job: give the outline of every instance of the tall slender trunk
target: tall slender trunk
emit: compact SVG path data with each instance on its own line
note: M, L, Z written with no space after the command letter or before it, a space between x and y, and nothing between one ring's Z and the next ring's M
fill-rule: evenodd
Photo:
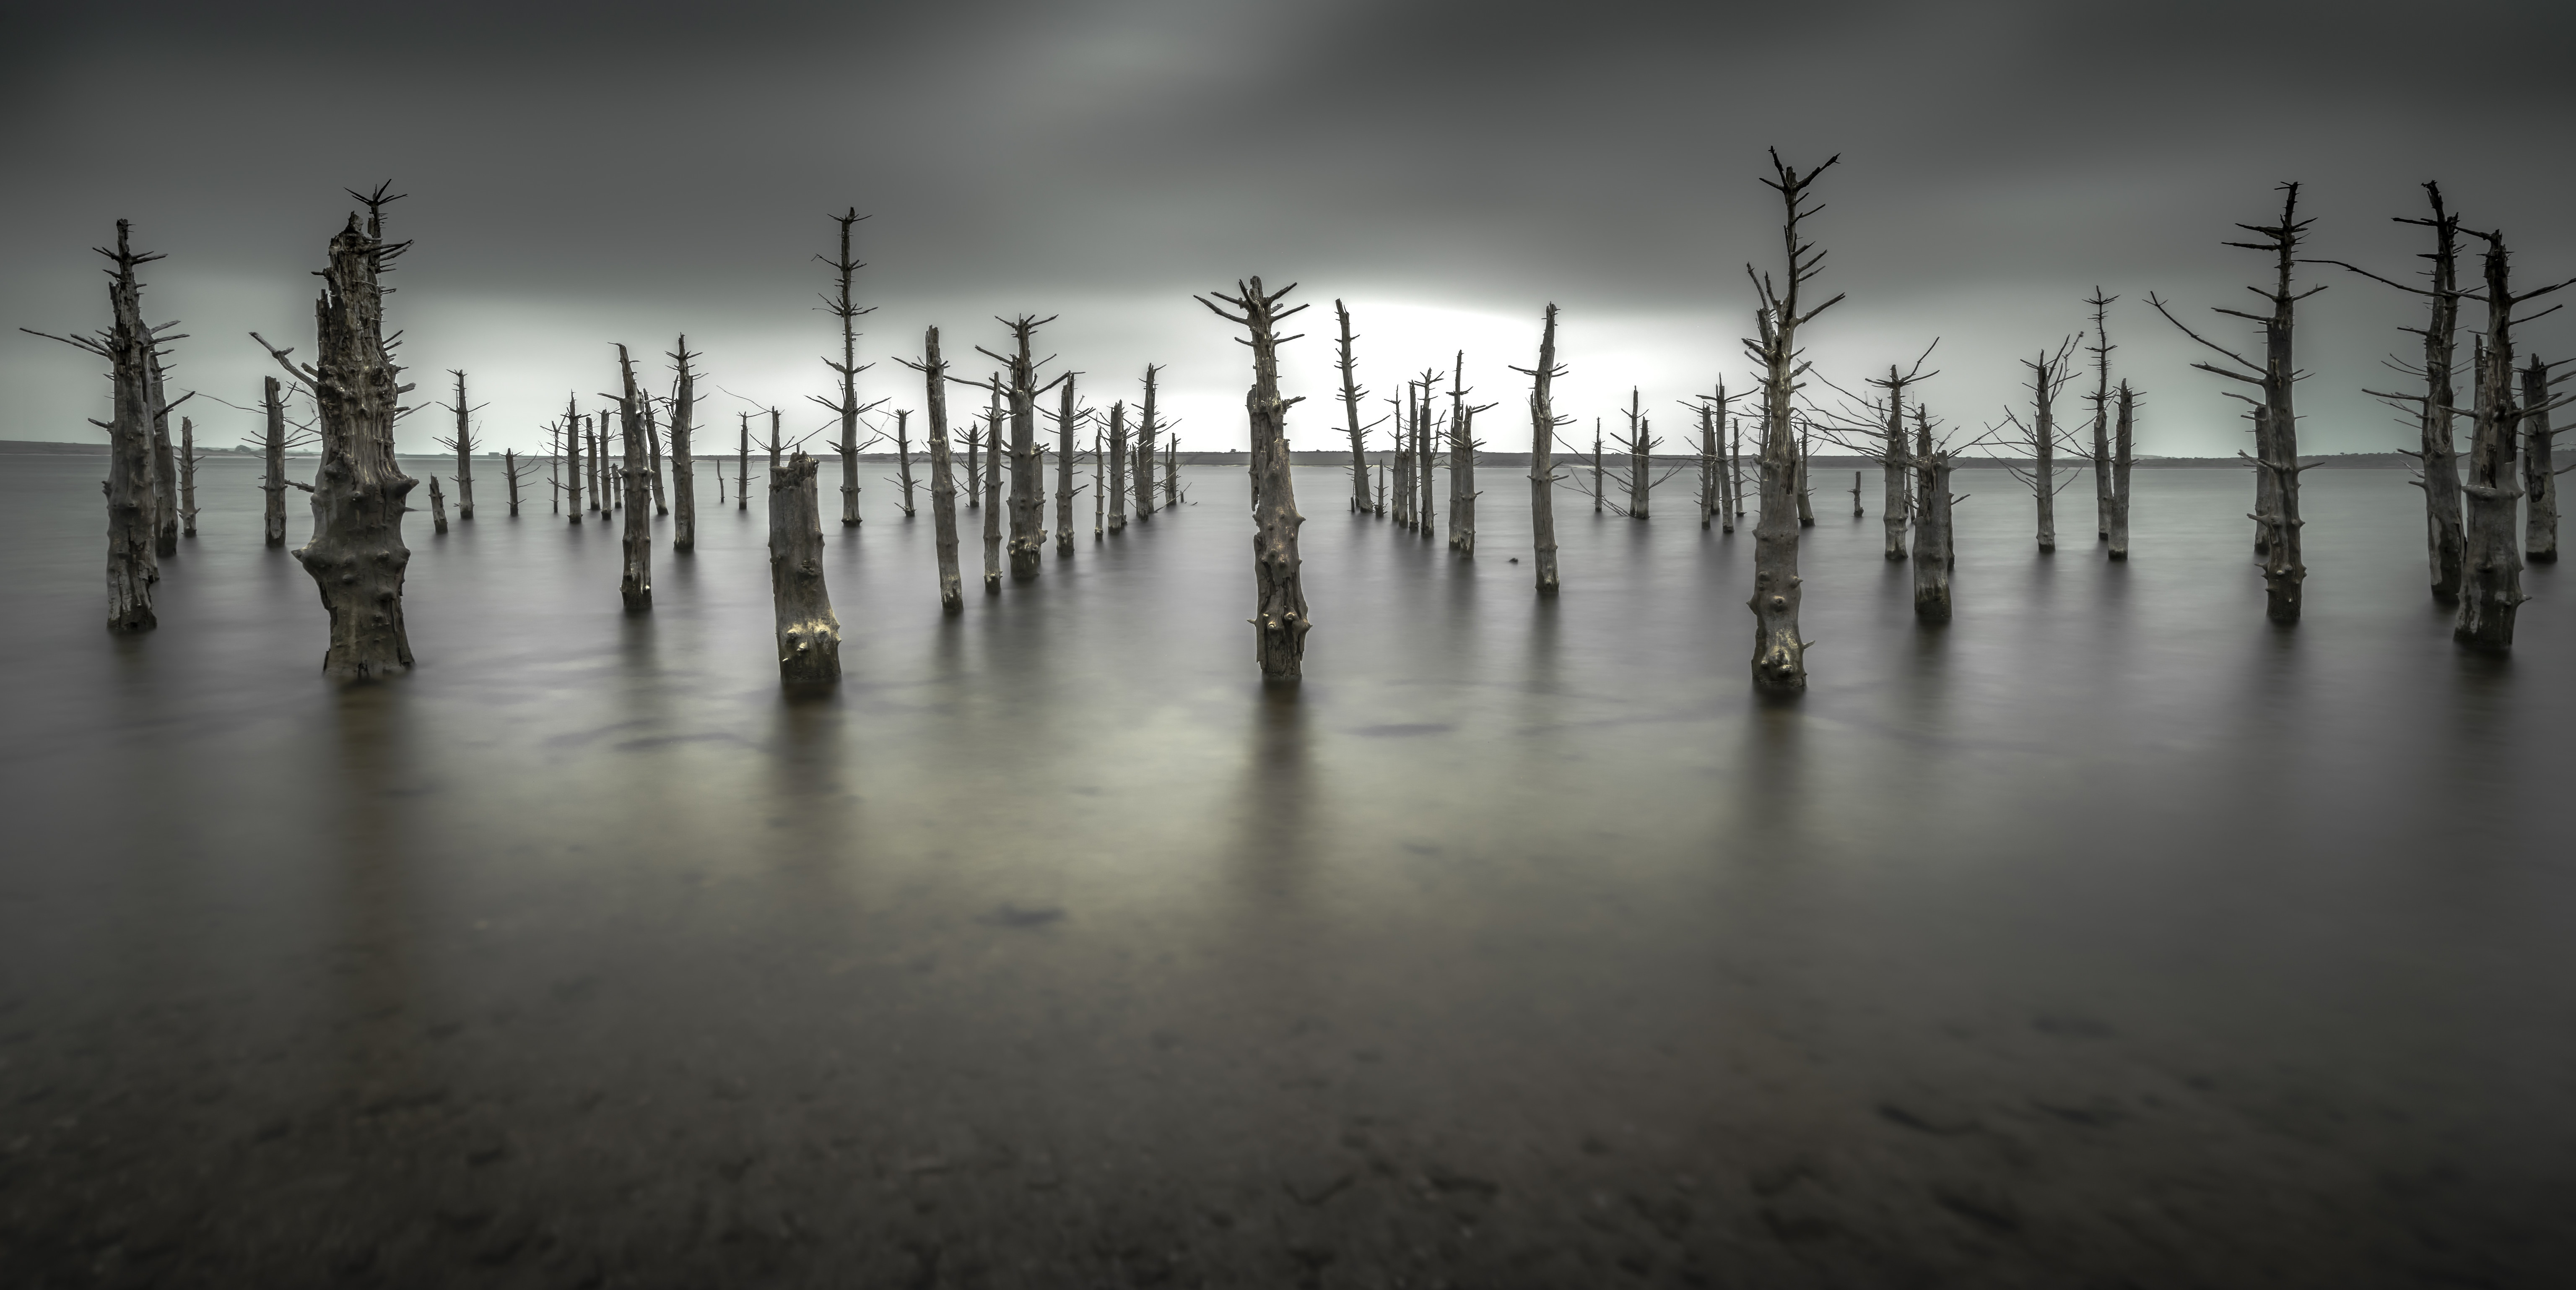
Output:
M2094 324L2097 385L2092 397L2091 458L2096 487L2097 515L2097 540L2108 541L2111 529L2111 466L2108 458L2109 448L2110 384L2108 374L2108 359L2112 346L2107 337L2107 305L2117 298L2105 295L2097 285L2094 296L2086 302L2094 305Z
M1798 523L1801 528L1813 527L1815 522L1812 506L1811 484L1809 477L1810 454L1808 425L1802 421L1798 425L1794 462L1795 480L1794 486Z
M2054 522L2055 481L2053 399L2062 381L2062 353L2055 358L2043 350L2036 362L2025 361L2033 372L2034 418L2031 431L2033 485L2036 507L2038 549L2043 553L2053 553L2056 545Z
M1342 300L1336 298L1335 303L1339 332L1338 367L1351 451L1352 490L1350 506L1354 513L1369 511L1370 507L1364 439L1365 433L1360 421L1359 401L1365 393L1355 384L1355 360L1350 315Z
M2431 255L2431 308L2427 327L2423 330L2425 391L2419 402L2419 454L2425 505L2431 594L2438 602L2456 602L2462 585L2464 560L2463 509L2457 453L2455 370L2459 299L2457 292L2457 238L2461 219L2447 211L2437 184L2427 182L2425 186L2433 213L2431 219L2400 220L2430 227L2435 231L2435 248Z
M1058 475L1055 512L1056 530L1056 547L1059 557L1069 557L1075 552L1073 499L1074 492L1075 427L1079 418L1076 408L1076 390L1074 374L1068 372L1062 379L1058 414Z
M782 684L792 686L835 684L840 677L840 630L830 602L824 569L816 465L800 448L783 467L769 474L768 544L775 613L775 640Z
M504 458L508 516L515 518L520 514L521 500L521 477L514 449L504 449Z
M1416 492L1413 486L1413 468L1412 443L1419 399L1416 385L1408 381L1405 401L1395 433L1398 445L1394 454L1393 479L1395 491L1394 518L1399 527L1409 531L1414 528L1413 517Z
M1127 474L1127 432L1124 401L1113 402L1109 425L1107 471L1108 507L1107 530L1112 533L1124 532L1127 512L1126 482Z
M1149 520L1155 509L1154 480L1158 428L1156 397L1156 368L1149 364L1145 377L1145 395L1140 411L1136 455L1136 511L1140 521Z
M2550 421L2551 386L2555 383L2549 373L2550 366L2534 356L2522 373L2522 405L2524 410L2523 459L2525 528L2524 547L2526 561L2551 564L2558 560L2558 515L2555 499L2553 436Z
M1107 490L1105 476L1106 451L1105 431L1095 426L1095 441L1092 455L1094 463L1094 477L1092 488L1095 500L1095 519L1094 534L1096 542L1104 539L1106 531L1106 508Z
M908 427L909 409L898 409L896 415L897 420L896 435L898 446L899 481L902 492L902 511L906 519L915 518L914 490L915 486L909 444Z
M2116 416L2114 425L2111 497L2109 501L2108 529L2109 559L2125 562L2129 553L2130 475L2132 466L2135 395L2124 379L2115 390Z
M1448 545L1462 554L1472 556L1474 543L1474 443L1472 425L1474 409L1464 403L1466 389L1463 385L1463 352L1459 350L1453 375L1449 440L1451 517L1448 532Z
M1176 509L1181 500L1181 487L1178 473L1177 450L1177 438L1175 434L1166 437L1163 452L1163 484L1165 509Z
M694 373L690 361L696 356L686 349L685 334L679 335L676 350L666 355L673 360L676 376L671 404L672 420L670 428L671 484L674 507L673 553L693 552L696 516L693 448L694 418ZM719 459L718 479L721 493L721 472Z
M855 306L853 294L854 271L865 266L851 257L851 227L862 218L852 206L846 213L830 217L838 224L838 258L824 261L836 274L836 294L824 296L827 309L840 323L842 352L839 361L824 360L839 379L838 403L816 399L839 415L840 431L836 446L841 465L842 527L858 527L862 522L859 509L859 458L858 419L863 410L856 397L855 376L869 365L857 364L855 356L855 319L874 310Z
M198 511L195 501L195 472L200 460L195 452L193 444L193 424L191 418L182 417L179 450L180 483L179 490L179 510L182 536L192 538L197 535L196 518Z
M1804 642L1798 622L1802 582L1798 570L1799 529L1795 513L1800 455L1792 420L1801 364L1796 334L1802 325L1843 298L1838 295L1801 313L1801 287L1816 275L1823 253L1800 239L1799 224L1811 212L1803 207L1810 184L1839 157L1801 173L1779 161L1776 152L1771 155L1777 179L1769 182L1783 197L1786 281L1778 284L1746 266L1762 299L1756 318L1759 338L1747 350L1764 371L1762 406L1764 429L1761 456L1761 513L1756 532L1755 588L1748 602L1757 627L1750 667L1755 688L1774 695L1796 694L1805 690Z
M1884 560L1901 561L1908 559L1907 534L1912 509L1909 502L1914 473L1909 450L1909 436L1905 426L1904 387L1908 380L1891 364L1887 387L1890 392L1883 453L1884 484L1882 522L1885 543Z
M1723 532L1732 534L1740 524L1744 511L1744 495L1742 463L1740 418L1724 416L1726 444L1725 483L1727 495L1727 512L1723 525Z
M1624 446L1629 456L1628 511L1631 518L1642 520L1649 518L1651 453L1653 443L1648 420L1641 415L1641 392L1633 385L1631 406L1626 413L1629 425L1629 432Z
M648 478L653 512L656 516L669 514L663 469L662 431L658 422L658 412L654 401L649 396L639 400L642 408L644 434L649 460L643 463Z
M963 612L962 581L959 565L955 488L945 398L947 378L936 326L925 328L923 358L919 366L925 377L926 434L931 453L931 493L940 597L943 613L954 616Z
M648 459L645 401L640 394L627 348L623 344L617 345L622 387L617 409L623 442L623 503L625 511L620 589L625 609L631 613L648 611L651 607L651 517L646 508L649 500L646 468Z
M1702 530L1709 529L1717 508L1716 447L1713 409L1703 403L1696 408L1701 423L1698 450L1699 485L1697 503Z
M2294 219L2298 185L2288 184L2280 226L2270 231L2277 256L2275 290L2266 295L2273 305L2272 315L2264 322L2265 353L2262 383L2266 412L2259 473L2273 480L2273 511L2266 543L2267 616L2276 623L2293 624L2301 617L2304 583L2296 420L2292 391L2297 374L2293 357L2294 306L2298 296L2292 294L2292 272L2305 222Z
M1915 613L1921 621L1939 623L1951 619L1949 510L1951 464L1948 454L1933 451L1927 413L1918 405L1915 411L1916 421L1914 467L1917 495L1913 508L1913 584Z
M324 290L317 302L317 363L301 372L313 390L320 422L321 458L312 495L313 536L294 554L313 578L331 620L323 671L336 678L361 680L412 667L401 598L409 552L400 535L406 497L417 482L402 473L395 458L394 426L399 396L408 389L384 344L380 273L386 260L403 248L382 241L379 198L362 228L355 213L330 243Z
M1595 444L1591 455L1592 495L1593 509L1596 514L1603 512L1605 501L1605 482L1603 440L1600 419L1596 417L1596 427Z
M1242 310L1236 315L1202 299L1214 313L1247 327L1253 354L1253 382L1246 398L1253 456L1260 470L1260 507L1255 533L1256 655L1266 683L1294 682L1301 678L1303 645L1311 625L1303 595L1297 535L1302 519L1295 509L1285 417L1295 400L1281 398L1278 388L1275 325L1306 306L1280 311L1276 306L1288 289L1266 294L1258 277L1239 285L1239 295L1216 297Z
M997 376L992 385L984 435L986 450L984 510L982 531L984 587L987 594L998 594L1001 588L1002 552L1001 518L1002 500L1001 434L1004 415L1000 382Z
M750 439L748 431L748 413L739 414L738 471L736 483L736 500L738 512L747 511L748 486L748 466L750 450Z
M586 434L583 418L578 415L576 402L568 398L565 432L566 466L569 481L565 486L571 526L583 523L585 473L584 454Z
M960 434L966 454L967 484L967 510L979 509L982 489L983 441L978 423L969 422L979 428L971 428Z
M471 407L467 400L466 376L460 369L451 372L456 378L456 398L452 406L456 417L455 432L449 444L456 454L457 516L460 521L471 521L475 514L472 477L473 453L475 446L470 423Z
M1428 537L1437 521L1438 508L1434 497L1435 469L1431 446L1433 430L1432 398L1437 374L1430 369L1424 372L1422 411L1417 423L1415 450L1417 459L1418 523L1420 533Z
M2471 460L2463 490L2466 499L2464 584L2455 626L2455 638L2474 649L2500 653L2511 649L2518 606L2524 600L2519 579L2522 563L2515 530L2519 500L2523 495L2515 464L2524 408L2518 403L2512 324L2517 298L2510 293L2508 253L2501 233L2485 233L2484 271L2487 327L2475 354L2476 379Z
M265 419L265 434L263 442L263 529L265 547L284 546L286 519L284 496L288 488L285 478L284 452L286 436L281 385L275 377L264 377L263 408Z
M103 426L109 433L109 472L104 488L108 525L108 549L105 576L108 595L107 628L111 633L151 630L157 625L152 590L159 577L156 544L159 505L153 423L154 339L142 317L136 267L162 257L130 248L130 221L118 220L115 251L101 251L115 263L110 286L111 324L93 336L59 336L36 332L109 360L112 395L112 420ZM270 459L278 460L283 436L281 414L271 436ZM276 381L270 380L271 407L275 407Z
M1032 333L1044 322L1024 315L1010 323L1016 351L1008 357L1011 453L1009 558L1012 581L1027 581L1038 577L1041 569L1040 550L1045 538L1043 482L1034 428L1036 387L1031 349Z
M1552 409L1551 382L1564 371L1556 362L1556 335L1557 307L1551 302L1545 307L1540 352L1534 369L1524 369L1534 380L1530 402L1532 441L1530 475L1534 560L1537 591L1543 595L1556 594L1561 586L1552 507L1554 483L1552 456L1553 438L1557 422Z
M163 368L157 338L146 332L152 346L148 352L152 444L155 466L153 479L155 490L155 547L157 556L176 554L179 534L178 471L168 424L170 404L166 397Z

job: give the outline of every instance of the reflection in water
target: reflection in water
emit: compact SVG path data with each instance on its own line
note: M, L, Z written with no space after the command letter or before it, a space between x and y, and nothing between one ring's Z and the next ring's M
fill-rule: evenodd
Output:
M1249 728L1251 738L1239 791L1240 838L1235 849L1241 860L1241 872L1250 889L1267 898L1288 900L1293 908L1316 861L1308 842L1318 806L1313 794L1308 706L1299 688L1290 684L1262 686Z

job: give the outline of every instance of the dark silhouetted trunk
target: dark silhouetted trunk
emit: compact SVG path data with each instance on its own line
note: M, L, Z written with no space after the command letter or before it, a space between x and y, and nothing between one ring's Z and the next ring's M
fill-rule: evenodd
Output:
M839 417L839 435L835 445L841 462L842 527L856 527L862 523L859 507L859 417L866 409L857 402L854 377L868 366L855 363L855 319L874 310L855 306L853 292L854 271L865 266L851 257L851 229L861 218L852 207L844 214L831 217L838 223L838 257L825 261L836 273L836 293L823 296L828 310L840 324L842 353L838 361L824 360L839 379L838 402L815 398Z
M2115 391L2116 415L2114 425L2108 541L2110 560L2126 561L2129 552L2130 478L2133 455L2135 394L2124 379Z
M433 475L429 477L431 508L435 536L448 533L448 524L444 497L440 485L440 478Z
M1045 538L1043 481L1035 435L1035 398L1038 393L1030 344L1035 329L1054 319L1038 319L1024 315L1010 322L1015 352L1007 356L983 352L1007 364L1011 444L1009 561L1012 581L1028 581L1040 576L1042 547Z
M1698 503L1701 528L1708 530L1718 509L1717 454L1714 410L1703 402L1696 407L1700 422L1698 453L1699 480Z
M332 677L351 680L378 677L412 666L401 596L409 554L400 527L414 480L401 472L395 459L394 426L399 396L407 390L384 344L379 272L404 247L381 240L381 189L363 228L355 214L330 244L324 291L317 303L317 363L301 371L315 395L321 433L321 459L314 484L312 537L295 554L315 582L331 623L323 670Z
M179 490L179 512L182 536L192 538L197 535L196 518L198 511L195 501L195 475L197 466L201 460L194 451L192 418L182 417L179 450L180 485Z
M930 447L931 489L939 590L943 613L952 615L963 613L962 580L959 564L955 487L946 405L947 366L941 353L938 329L934 326L925 328L923 358L917 366L926 379L926 435ZM970 454L974 451L970 437Z
M99 250L112 261L110 326L93 335L67 336L31 331L109 360L112 395L112 421L92 423L109 433L109 475L103 485L108 519L107 626L112 633L154 629L153 587L158 578L156 535L160 506L153 427L156 408L153 333L142 320L136 267L163 257L130 250L130 221L118 220L115 250ZM282 414L273 414L270 455L274 461L282 451ZM270 406L276 408L276 381L269 382ZM272 478L282 474L282 465L272 470Z
M736 483L736 500L738 512L747 510L748 482L748 465L750 449L750 437L748 431L748 413L740 414L738 454L738 471Z
M2550 366L2534 356L2523 371L2522 404L2524 411L2523 459L2525 528L2524 553L2528 562L2553 564L2558 558L2558 514L2555 502L2553 432L2551 428L2551 388L2555 383L2549 372Z
M1136 459L1136 511L1140 521L1149 520L1155 509L1154 480L1159 426L1156 399L1156 369L1149 364L1145 377L1145 391L1137 432Z
M902 511L906 519L916 518L914 499L915 484L910 453L908 427L909 409L899 409L896 414L897 420L896 436L898 445L899 484L902 491Z
M1399 527L1411 532L1414 527L1415 502L1413 444L1420 401L1418 386L1408 381L1405 403L1401 411L1402 419L1395 428L1397 447L1394 454L1393 481L1395 491L1394 518Z
M1801 288L1818 273L1822 252L1800 239L1799 224L1809 214L1804 202L1811 183L1839 157L1801 173L1779 161L1776 152L1771 155L1777 179L1769 182L1783 197L1787 280L1780 285L1746 267L1762 299L1757 318L1760 336L1747 350L1763 371L1762 408L1764 428L1761 456L1761 511L1756 532L1755 588L1748 603L1758 627L1750 665L1756 690L1775 695L1797 694L1806 688L1803 639L1798 628L1802 581L1798 569L1799 530L1795 514L1801 447L1792 423L1800 364L1797 339L1798 328L1843 298L1838 295L1802 313Z
M1801 528L1813 527L1815 521L1812 506L1811 488L1809 476L1810 453L1809 446L1809 428L1802 420L1797 429L1794 468L1795 479L1794 486L1798 523Z
M166 397L158 338L152 336L148 355L155 498L155 551L160 557L176 554L179 534L178 469L169 428L170 404Z
M833 684L840 678L840 630L830 602L824 571L816 463L799 449L785 465L769 474L768 543L775 612L775 641L782 683L790 687Z
M617 345L622 387L617 410L623 442L622 498L625 511L622 550L621 596L627 612L644 612L651 608L651 517L646 508L649 502L646 469L648 464L647 431L643 403L626 346Z
M694 552L696 518L693 447L695 394L692 360L696 356L686 349L685 335L680 335L676 350L665 356L672 358L676 375L671 406L673 420L670 427L671 485L674 508L673 553ZM720 457L717 475L721 492Z
M1473 416L1482 409L1463 403L1467 389L1463 385L1463 351L1459 351L1453 376L1449 442L1451 516L1448 533L1448 546L1463 555L1473 557L1475 536L1475 454L1477 446L1473 433Z
M284 496L287 490L284 456L286 435L281 385L276 378L267 376L264 380L263 407L265 418L265 437L263 443L263 520L264 546L283 547L285 540L286 518Z
M984 433L986 449L984 509L982 533L984 587L987 594L998 594L1001 588L1002 566L1002 537L1001 533L1002 485L1001 446L1003 417L1001 386L997 377L990 387L992 392Z
M1075 554L1073 523L1075 430L1079 417L1076 407L1076 386L1073 374L1069 373L1062 378L1059 410L1055 418L1058 424L1058 459L1055 519L1057 553L1061 558Z
M1364 439L1365 431L1360 422L1359 401L1365 393L1355 384L1355 361L1350 314L1341 299L1335 299L1339 336L1337 367L1341 378L1341 389L1346 417L1346 428L1350 441L1352 482L1351 509L1355 512L1367 512L1370 507Z
M1530 400L1532 443L1530 474L1534 560L1537 591L1542 595L1555 594L1560 588L1558 549L1553 522L1552 499L1556 478L1553 472L1552 449L1557 420L1552 412L1552 380L1565 372L1556 361L1556 333L1557 307L1551 302L1545 307L1540 352L1534 369L1520 369L1533 378Z
M584 461L586 441L585 420L577 414L575 402L568 401L564 438L566 451L566 470L569 481L565 486L570 524L579 525L584 521L584 491L587 468Z
M471 430L466 378L462 370L451 370L456 379L455 401L451 406L457 420L453 436L440 442L452 449L456 455L457 517L461 521L474 519L472 476L473 452L475 445Z
M519 516L522 502L521 489L523 477L514 449L504 449L505 478L507 495L508 515L514 518Z
M2105 295L2097 285L2095 293L2087 302L2094 307L2094 325L2097 386L2090 398L2093 408L2091 431L2091 459L2096 487L2097 515L2097 540L2108 542L2111 530L2112 490L2109 436L2110 400L2111 393L2108 372L2109 353L2113 347L2107 338L2107 305L2117 298Z
M1181 500L1181 486L1178 472L1176 435L1166 437L1163 453L1163 484L1165 509L1176 509Z
M1260 508L1255 533L1256 653L1265 683L1293 682L1300 679L1304 640L1311 626L1302 587L1297 535L1302 521L1295 508L1285 417L1295 399L1281 399L1278 388L1275 325L1306 306L1280 311L1276 305L1289 289L1266 294L1258 277L1238 286L1239 294L1215 296L1242 311L1234 314L1203 298L1201 302L1220 316L1247 328L1253 355L1253 381L1247 396L1252 458L1258 463Z
M2468 478L2465 483L2464 581L2455 627L2455 638L2471 648L2491 652L2506 652L2512 647L2518 605L2526 599L2519 587L2523 564L2515 531L2519 499L2524 495L2516 469L2518 442L2526 409L2518 400L2513 331L2515 306L2564 287L2566 282L2516 297L2510 290L2508 249L2500 233L2472 233L2487 242L2483 268L2488 323L2476 351L2473 434Z
M1926 413L1919 405L1915 410L1916 423L1914 465L1917 491L1913 506L1913 581L1915 613L1922 622L1949 622L1952 612L1950 582L1950 477L1952 468L1948 454L1934 452Z
M647 476L654 516L668 515L667 496L663 474L662 432L655 403L650 397L640 399L648 460L641 462Z
M1125 406L1123 401L1113 402L1109 424L1107 472L1108 502L1107 530L1113 533L1123 532L1126 523L1127 507L1126 493L1128 432L1125 421Z
M1890 393L1882 459L1884 482L1882 522L1885 543L1884 560L1902 561L1908 558L1907 539L1912 507L1909 499L1915 490L1903 395L1908 379L1892 364L1886 386Z
M2431 313L2423 333L2425 392L2419 399L2419 461L2422 471L2432 596L2443 603L2458 600L2465 561L2462 496L2457 452L2455 369L2459 298L2457 294L2457 238L2460 218L2446 211L2437 184L2426 183L2433 214L2430 220L2401 220L2434 229L2436 247L2431 255Z
M1650 421L1642 415L1640 391L1633 385L1631 406L1626 412L1629 432L1622 446L1629 458L1628 503L1627 510L1631 518L1643 520L1650 518L1651 452L1656 442L1651 435Z

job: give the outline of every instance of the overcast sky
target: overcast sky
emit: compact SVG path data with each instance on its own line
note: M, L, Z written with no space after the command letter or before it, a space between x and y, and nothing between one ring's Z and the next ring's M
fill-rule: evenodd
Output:
M2113 291L2117 370L2147 391L2141 450L2183 456L2235 452L2243 424L2145 297L2154 290L2231 337L2245 328L2206 309L2249 306L2262 257L2220 243L2278 212L2277 181L2303 180L2315 254L2411 273L2424 180L2436 179L2471 224L2505 231L2528 284L2576 274L2568 64L2576 5L2532 3L1451 4L1171 0L866 4L27 5L8 0L0 51L9 201L0 205L0 292L12 326L92 330L107 311L96 255L122 216L152 251L146 313L186 322L174 384L251 404L267 362L246 332L311 352L313 271L352 205L341 190L393 179L392 233L417 243L388 284L421 404L465 368L489 445L532 448L566 396L614 388L613 341L658 357L685 330L715 383L703 420L774 402L798 429L821 425L834 323L816 307L836 209L860 209L866 396L918 408L920 380L894 363L936 322L952 357L1002 340L993 314L1059 314L1040 338L1096 405L1136 396L1145 363L1163 363L1187 448L1244 447L1245 350L1189 297L1257 273L1316 306L1286 360L1296 447L1342 444L1327 340L1336 296L1356 314L1362 379L1380 398L1463 347L1492 448L1526 450L1525 383L1544 303L1562 306L1560 413L1610 417L1632 385L1676 436L1690 392L1749 384L1746 265L1779 266L1778 198L1760 184L1768 145L1802 166L1841 154L1820 186L1827 289L1850 295L1806 334L1821 374L1848 386L1940 338L1931 407L1973 432L2021 397L2019 360L2087 325L2082 296ZM2302 445L2312 451L2386 450L2410 436L2359 388L2383 388L2414 299L2322 267L2333 289L2302 306ZM108 387L87 356L20 334L0 348L1 438L95 440ZM203 438L228 444L256 419L200 403ZM2524 333L2544 356L2576 349L2563 314ZM405 422L406 450L448 429L433 408Z

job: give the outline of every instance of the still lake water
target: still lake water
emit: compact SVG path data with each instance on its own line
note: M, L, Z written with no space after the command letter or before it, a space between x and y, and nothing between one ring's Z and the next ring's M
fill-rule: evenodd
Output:
M1824 490L1804 554L1813 690L1786 708L1748 694L1750 536L1700 531L1681 478L1645 524L1559 499L1565 593L1530 594L1524 484L1491 470L1475 560L1344 509L1342 475L1299 469L1312 632L1302 690L1265 696L1253 663L1243 474L1187 467L1193 504L1094 542L1029 586L984 598L969 536L967 613L938 614L928 516L906 523L870 464L864 528L826 534L847 679L834 699L789 704L775 686L762 514L706 504L694 557L657 550L652 614L621 612L614 530L543 513L409 528L412 676L344 691L318 676L324 615L292 557L260 547L253 461L209 463L200 536L165 564L154 634L104 633L97 459L1 459L0 1285L2545 1286L2576 1260L2576 868L2565 795L2576 760L2576 587L2539 566L2511 661L2463 657L2425 594L2419 501L2399 471L2310 473L2308 617L2292 632L2265 623L2240 472L2140 470L2134 560L2110 566L2090 541L2087 482L2065 493L2058 555L2033 553L2027 502L2000 473L1963 472L1955 623L1918 628L1903 567Z

